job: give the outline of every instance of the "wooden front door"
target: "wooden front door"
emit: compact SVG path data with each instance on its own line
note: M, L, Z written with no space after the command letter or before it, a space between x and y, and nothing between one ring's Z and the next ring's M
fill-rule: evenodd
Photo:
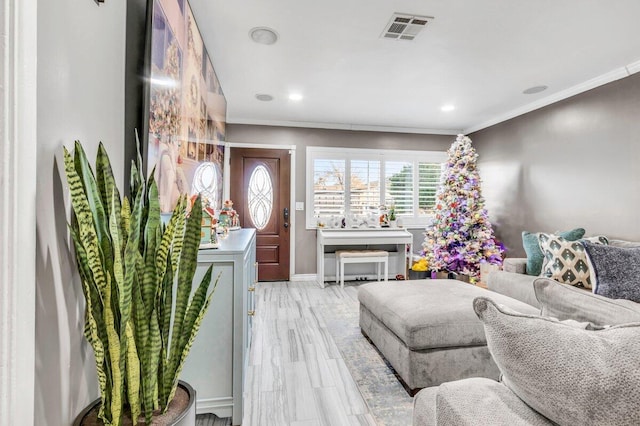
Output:
M256 254L258 265L258 277L260 281L288 281L290 277L290 193L290 154L288 150L245 148L230 148L230 196L239 215L241 227L252 227L257 229Z

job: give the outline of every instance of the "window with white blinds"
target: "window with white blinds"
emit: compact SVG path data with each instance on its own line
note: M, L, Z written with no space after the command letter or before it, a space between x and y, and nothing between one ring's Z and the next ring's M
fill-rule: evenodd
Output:
M373 213L378 214L380 205L395 206L397 216L408 226L419 226L427 225L435 206L435 196L439 183L443 164L446 160L446 152L385 150L307 147L307 229L314 229L318 222L331 217L344 217L350 215L367 215Z
M385 164L385 204L388 206L395 206L396 216L413 216L414 212L414 194L413 163L405 161L387 161Z
M368 160L350 160L350 203L349 213L361 215L378 212L380 204L380 197L381 181L380 183L381 162L376 160L372 161Z
M346 160L332 159L315 159L313 162L313 211L314 217L329 217L335 215L341 216L345 214L345 183L344 181Z
M433 214L436 202L436 194L438 186L440 182L440 177L444 167L443 163L418 162L418 214L422 216Z

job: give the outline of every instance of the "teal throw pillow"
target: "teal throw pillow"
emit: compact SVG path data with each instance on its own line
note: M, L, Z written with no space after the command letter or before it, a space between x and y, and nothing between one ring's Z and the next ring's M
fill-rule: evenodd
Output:
M532 233L525 231L522 234L523 246L527 256L526 271L526 275L537 276L541 274L544 257L543 253L539 245L538 233ZM581 239L585 233L585 229L581 228L578 228L568 231L554 233L568 241L575 241Z

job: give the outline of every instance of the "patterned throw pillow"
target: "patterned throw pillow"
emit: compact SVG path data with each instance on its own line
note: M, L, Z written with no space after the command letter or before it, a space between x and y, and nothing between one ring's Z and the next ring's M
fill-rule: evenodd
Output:
M589 268L584 246L580 241L569 241L562 237L552 234L539 233L539 240L540 248L544 256L544 263L542 269L541 276L549 278L565 284L584 287L590 289L592 288L591 272ZM603 236L597 236L584 239L595 244L608 244L608 240Z
M536 276L540 275L544 261L544 257L539 245L539 233L533 233L526 231L522 232L523 247L527 256L526 271L526 275ZM562 232L557 232L555 233L569 241L575 241L581 239L585 233L585 229L581 228L576 228L571 230Z

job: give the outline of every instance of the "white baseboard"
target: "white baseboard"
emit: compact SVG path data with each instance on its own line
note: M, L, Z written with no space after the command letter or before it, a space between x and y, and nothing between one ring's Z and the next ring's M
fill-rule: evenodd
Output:
M290 276L290 281L306 281L304 282L313 281L317 281L317 274L294 274Z
M197 414L212 413L221 418L232 417L233 411L233 397L223 397L221 398L197 399L197 406L196 410Z

